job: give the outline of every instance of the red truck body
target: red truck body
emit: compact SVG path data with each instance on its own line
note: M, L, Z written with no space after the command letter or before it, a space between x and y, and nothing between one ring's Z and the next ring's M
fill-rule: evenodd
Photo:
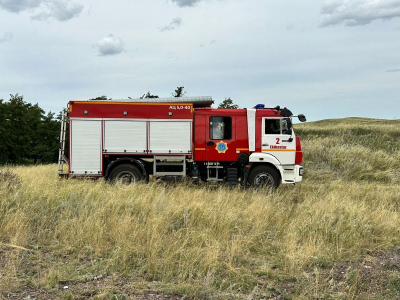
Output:
M266 183L266 176L277 186L281 183L295 183L301 181L302 175L301 161L302 157L300 139L294 135L288 110L259 108L245 109L216 109L208 107L213 103L209 101L204 104L199 104L193 98L183 99L153 99L110 101L70 101L68 110L69 130L69 155L67 176L105 177L111 179L123 173L133 173L133 182L151 176L188 176L195 179L200 178L206 181L225 181L236 183L240 181L253 184L257 181ZM124 169L121 165L125 165L128 171L117 173L113 168ZM60 152L59 172L62 164L63 148ZM129 172L128 164L136 169ZM259 173L257 178L254 172Z

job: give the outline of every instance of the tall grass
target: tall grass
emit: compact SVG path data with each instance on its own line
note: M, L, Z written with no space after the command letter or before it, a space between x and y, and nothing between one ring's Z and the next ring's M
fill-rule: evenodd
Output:
M10 170L22 180L12 184L6 179L0 182L0 250L3 249L0 265L4 269L0 293L20 289L29 284L49 289L61 281L81 281L102 274L116 274L127 277L133 282L159 282L165 285L184 288L181 293L209 298L213 295L230 295L251 294L265 277L271 279L274 273L301 279L304 271L319 265L361 257L367 251L389 248L400 244L400 191L398 174L400 157L398 140L382 145L376 140L379 133L385 132L390 137L400 133L398 123L390 124L376 122L376 130L364 135L370 124L353 126L351 120L337 124L313 123L298 128L303 141L306 173L304 182L295 186L281 186L277 191L233 189L185 184L168 185L157 183L126 186L110 185L100 180L57 180L56 166L14 167ZM295 293L299 297L309 297L307 286L298 286ZM36 271L27 276L18 276L34 261Z
M309 179L321 180L321 176L325 179L333 180L338 179L343 179L348 181L352 181L400 183L400 120L383 120L356 118L350 118L345 121L341 120L327 120L302 124L297 127L295 132L301 136L305 151L304 163Z

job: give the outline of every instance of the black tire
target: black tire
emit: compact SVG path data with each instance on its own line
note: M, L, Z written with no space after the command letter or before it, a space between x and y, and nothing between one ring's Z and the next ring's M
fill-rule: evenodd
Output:
M227 171L227 181L228 185L233 186L237 185L239 183L238 178L238 170L235 168L228 168Z
M126 184L132 184L144 180L143 175L137 167L131 164L122 164L113 168L110 173L109 180L114 183L119 182Z
M260 165L251 170L251 171L249 175L248 182L251 186L258 188L266 187L269 188L278 188L281 182L281 179L279 174L277 170L271 166L264 165Z

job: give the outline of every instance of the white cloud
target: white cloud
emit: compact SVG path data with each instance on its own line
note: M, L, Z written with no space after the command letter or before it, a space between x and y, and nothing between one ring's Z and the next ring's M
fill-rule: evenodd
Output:
M53 18L59 21L67 21L79 15L82 11L84 6L82 4L68 0L0 0L0 8L16 13L27 10L37 11L31 18L33 20L44 21Z
M99 52L101 56L115 55L121 53L124 49L123 41L119 38L113 35L114 34L109 34L108 36L101 40L97 43L97 47Z
M0 0L0 7L11 12L18 13L25 10L29 9L33 9L39 7L43 1L44 0Z
M173 0L171 1L177 5L177 6L182 7L191 7L202 1L203 0Z
M174 18L171 22L171 23L167 25L160 28L160 31L167 31L175 29L175 28L180 26L182 23L182 19L178 17L176 18Z
M363 0L327 0L322 7L322 13L325 17L321 23L321 27L333 25L342 24L346 26L355 26L368 24L375 20L389 20L393 18L400 17L400 0L371 0L367 1Z
M44 21L50 18L54 18L60 21L67 21L73 18L78 16L82 11L84 6L82 4L74 2L69 2L58 0L54 0L50 1L44 2L44 6L46 7L45 11L40 12L36 14L31 17L33 20Z
M0 43L8 42L12 40L13 38L13 34L10 32L5 32L4 36L1 38L0 39Z

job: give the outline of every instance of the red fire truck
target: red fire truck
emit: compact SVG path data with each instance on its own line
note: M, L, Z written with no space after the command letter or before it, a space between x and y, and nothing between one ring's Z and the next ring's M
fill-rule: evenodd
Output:
M281 183L296 183L302 181L302 153L300 139L292 129L292 113L286 108L265 108L261 105L248 109L217 109L211 108L213 101L211 97L184 97L182 98L155 98L147 99L70 101L63 117L60 140L61 142L58 168L60 176L71 177L104 177L109 180L129 183L148 180L149 176L176 176L190 177L193 181L224 182L234 185L240 183L255 186L271 186L276 187ZM65 154L66 132L69 132L68 145L68 159ZM299 120L305 122L305 115L298 115ZM68 164L68 172L64 171L64 164Z

